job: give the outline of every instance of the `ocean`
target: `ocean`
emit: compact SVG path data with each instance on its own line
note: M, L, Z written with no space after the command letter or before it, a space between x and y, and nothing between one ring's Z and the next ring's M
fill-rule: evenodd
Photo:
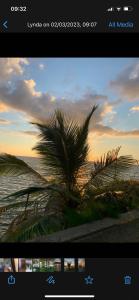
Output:
M0 207L9 204L11 200L5 200L3 203L2 198L10 194L30 186L38 185L41 183L37 180L34 180L34 177L33 177L28 174L29 175L22 175L17 177L15 176L1 176L0 179ZM39 158L27 157L20 157L20 159L22 159L27 163L33 168L48 179L50 178L50 174L45 170L44 169L41 163ZM0 216L0 235L4 232L11 220L18 212L18 210L12 210L14 211L10 211L10 213L4 213L4 215ZM128 175L124 178L128 179L127 178L139 180L139 166L134 166L130 171Z

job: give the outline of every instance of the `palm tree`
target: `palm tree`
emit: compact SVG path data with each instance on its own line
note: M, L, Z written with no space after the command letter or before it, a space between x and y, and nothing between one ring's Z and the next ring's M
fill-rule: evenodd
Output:
M80 185L80 177L85 176L88 162L87 160L89 149L87 141L90 121L98 106L94 106L91 110L81 126L75 121L68 119L62 111L56 110L53 116L45 123L33 123L38 129L40 133L38 142L34 149L39 155L46 172L46 177L44 177L34 170L26 163L13 155L5 154L0 154L0 175L10 175L19 176L24 174L31 175L39 181L39 184L19 191L8 196L2 200L4 204L5 199L14 199L9 205L3 205L0 209L0 214L11 209L17 208L21 208L21 212L12 222L6 234L6 238L10 239L12 231L15 239L16 235L22 239L29 239L33 236L43 234L46 230L51 232L51 227L57 227L57 223L55 223L55 215L58 211L59 219L65 207L78 209L86 198L90 189L97 190L102 186L106 186L118 176L120 176L127 171L133 165L134 161L131 156L122 156L118 157L120 147L111 151L95 162L90 173L89 180L84 184ZM46 179L48 173L53 174L54 180L49 180Z

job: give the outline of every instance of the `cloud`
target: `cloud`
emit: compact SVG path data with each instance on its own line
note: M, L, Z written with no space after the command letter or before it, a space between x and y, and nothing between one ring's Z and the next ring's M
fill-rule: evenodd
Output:
M29 64L29 61L25 58L0 58L0 80L3 81L8 79L13 75L22 75L24 71L24 66Z
M71 99L73 100L58 98L54 97L47 93L43 93L36 90L36 85L34 80L30 79L31 80L21 80L16 82L15 88L11 90L11 87L4 86L0 88L0 94L1 104L11 109L24 113L27 118L31 121L47 121L47 118L52 114L53 114L55 109L60 108L70 116L75 119L80 123L84 120L85 117L92 108L94 104L100 104L93 117L90 126L90 130L94 133L98 135L121 136L139 136L139 130L125 131L119 131L103 124L106 117L111 120L115 113L114 109L117 104L117 100L111 104L109 102L107 96L99 94L89 92L84 94L80 99ZM34 136L38 133L35 131L22 131L22 134L25 134Z
M101 115L102 116L104 117L105 116L108 114L113 112L113 105L112 105L107 102L105 104L104 102L104 107L102 112Z
M0 113L3 112L7 112L8 111L8 107L3 103L0 103Z
M117 101L115 101L115 103L110 104L109 102L105 102L104 104L103 111L101 113L102 118L105 119L106 122L108 123L112 123L113 120L115 115L116 115L117 112L114 110L114 108L117 104Z
M101 104L97 110L94 115L93 121L98 123L103 121L104 116L112 113L112 105L109 104L107 96L99 94L93 93L87 93L83 95L80 99L71 99L73 100L67 99L57 98L47 93L43 93L36 90L36 84L34 80L30 79L31 80L18 80L15 84L14 90L11 86L4 85L0 87L0 105L8 108L9 109L13 109L20 112L25 113L27 117L31 120L35 120L46 121L49 116L53 113L55 109L60 108L65 112L66 112L74 118L75 118L80 122L82 122L84 118L88 113L94 104Z
M39 65L39 69L42 70L44 70L45 67L44 64L40 63Z
M20 131L21 134L33 136L37 136L38 134L38 132L37 131L33 131L29 130L31 131L27 130L29 131Z
M120 136L118 137L124 136L122 137L127 136L129 136L134 137L139 136L139 130L137 129L138 130L125 131L117 130L112 128L108 126L105 126L100 124L96 124L93 129L92 132L93 133L101 136L105 135L110 136Z
M8 125L12 123L11 121L4 119L0 119L0 125Z
M110 87L114 88L116 90L123 96L130 101L134 101L139 99L139 61L136 61L125 69L118 75L116 79L110 82Z
M135 111L139 111L139 106L132 106L134 107L130 108L130 111L137 112Z

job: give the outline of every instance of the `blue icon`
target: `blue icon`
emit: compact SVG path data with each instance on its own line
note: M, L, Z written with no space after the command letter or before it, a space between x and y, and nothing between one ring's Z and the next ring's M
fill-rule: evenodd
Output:
M132 283L132 277L128 275L124 276L124 284L127 285L131 285Z
M92 278L89 274L88 276L84 278L86 286L87 285L92 285L94 280L93 277Z
M54 276L50 275L47 279L48 284L50 285L54 285L55 284L55 280Z
M8 20L4 21L3 26L5 29L8 29L8 21L6 21Z
M11 274L8 278L8 285L15 285L16 281L14 276L12 275Z

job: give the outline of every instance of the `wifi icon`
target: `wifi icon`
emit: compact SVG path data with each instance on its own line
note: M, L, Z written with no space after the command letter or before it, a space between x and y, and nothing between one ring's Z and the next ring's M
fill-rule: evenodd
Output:
M47 279L48 284L50 285L54 285L55 284L55 280L54 276L50 275Z
M118 10L116 11L121 11L122 8L120 7L115 8Z

